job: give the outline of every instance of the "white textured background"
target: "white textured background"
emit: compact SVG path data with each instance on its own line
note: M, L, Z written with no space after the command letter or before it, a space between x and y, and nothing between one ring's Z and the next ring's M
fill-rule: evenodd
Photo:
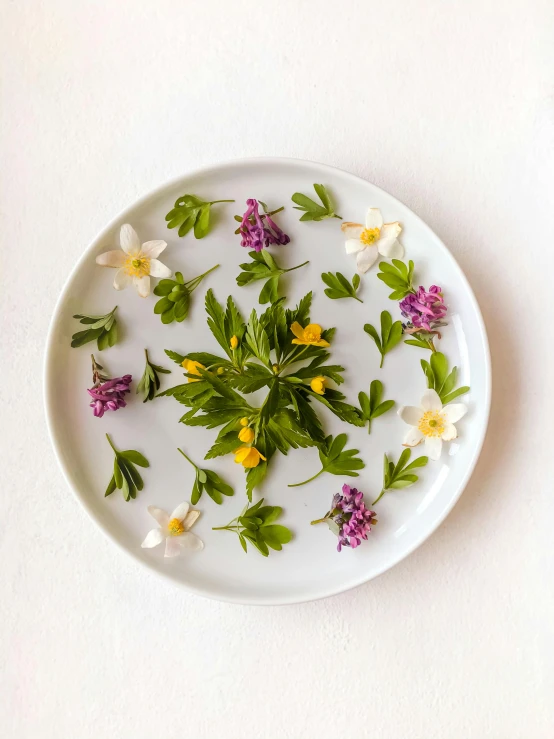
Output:
M3 739L128 739L190 737L197 739L326 739L331 737L549 739L554 735L553 597L552 348L554 245L554 11L551 0L340 0L256 2L249 0L89 0L3 0L0 11L2 70L2 215L1 281L2 321L0 545L0 734ZM481 461L463 497L440 530L410 558L374 582L334 599L295 607L252 609L197 600L150 575L116 550L90 522L64 484L47 437L42 406L41 370L45 335L58 292L81 251L108 220L138 196L188 169L223 159L252 155L286 155L318 160L355 172L396 195L424 218L452 250L472 282L487 322L494 364L492 418Z

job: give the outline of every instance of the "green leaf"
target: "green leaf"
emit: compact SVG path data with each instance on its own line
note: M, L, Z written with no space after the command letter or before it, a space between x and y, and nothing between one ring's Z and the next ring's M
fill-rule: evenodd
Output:
M191 294L200 284L207 275L216 269L220 265L216 265L204 273L185 282L182 273L176 273L176 279L167 279L161 280L154 290L154 294L163 297L155 303L154 309L154 313L161 316L162 323L168 324L174 321L181 322L186 318L189 312L191 301Z
M343 451L347 441L347 434L339 434L337 437L327 436L325 447L320 449L319 454L322 465L322 469L310 478L302 482L288 485L288 487L295 487L303 485L313 480L321 474L328 471L331 474L355 477L359 476L357 470L361 469L366 466L363 461L357 456L359 450L355 449Z
M196 239L200 239L207 235L209 229L210 215L210 205L208 204L201 207L201 208L196 219L194 227L194 234Z
M401 321L392 322L392 317L388 311L381 312L381 338L375 328L370 324L364 324L364 331L369 334L374 341L381 356L381 360L380 367L382 367L385 355L395 347L401 341L403 329Z
M394 407L396 401L390 400L381 402L383 387L382 383L378 380L373 380L370 385L370 393L369 397L361 391L358 396L360 404L360 411L363 421L368 423L368 433L371 433L371 421L387 412Z
M229 496L235 495L232 487L226 483L213 471L199 468L185 453L182 449L178 448L178 450L181 454L190 464L194 468L196 473L191 493L191 504L195 505L199 500L205 489L207 493L217 505L222 503L222 495ZM235 447L241 443L238 441L236 431L234 434L234 443Z
M335 274L328 272L321 275L323 281L328 287L323 291L330 299L353 298L360 302L364 302L355 294L360 283L359 275L354 275L351 283L339 271Z
M77 314L72 317L78 319L80 323L89 327L86 330L77 332L72 336L71 347L77 348L96 339L98 350L102 351L116 344L118 338L117 325L115 317L116 306L111 312L103 316L89 316L82 314Z
M261 326L255 311L253 310L251 314L247 328L246 340L253 354L265 364L269 364L269 352L270 354L269 340L267 334Z
M428 388L436 390L440 398L441 402L445 405L461 395L465 394L470 390L469 386L464 386L454 390L457 378L457 368L454 366L449 374L448 361L446 357L443 353L435 351L431 353L430 361L421 360L421 366L426 377Z
M305 262L289 269L284 269L280 268L276 261L267 249L260 252L250 251L249 255L252 261L240 265L242 271L236 279L238 286L244 286L259 280L266 280L259 296L259 303L263 305L268 303L273 304L279 299L278 290L280 277L287 272L291 272L301 267L305 266L309 262Z
M463 386L441 398L444 406L449 403L456 398L470 391L470 386Z
M411 457L411 448L406 448L401 454L396 464L390 461L385 453L384 458L383 487L379 495L371 505L375 505L389 489L402 489L410 486L418 481L418 476L411 473L412 470L426 466L428 462L428 457L424 456L419 457L409 464L408 463Z
M320 205L307 196L301 193L294 193L291 198L296 205L295 209L305 211L300 220L303 221L313 220L318 221L328 218L342 218L334 212L334 207L330 195L324 186L320 184L314 184L313 187L322 204Z
M401 260L393 259L391 264L383 261L379 263L380 270L376 276L389 287L393 288L394 292L389 295L389 298L395 300L401 300L409 294L415 292L412 282L414 263L410 261L408 267Z
M211 206L218 203L235 202L232 200L227 200L205 201L193 195L187 194L177 199L173 209L169 211L165 218L169 229L178 228L179 236L184 237L194 226L194 232L195 238L200 239L206 236L209 231Z
M271 523L281 516L282 511L281 507L263 506L263 497L258 503L249 506L237 517L224 526L214 527L213 530L224 530L237 534L243 551L248 552L247 542L252 543L257 550L266 558L269 554L269 548L275 551L281 551L283 545L289 543L292 538L292 534L288 528L282 525Z
M137 387L136 393L142 393L143 397L143 403L153 399L160 387L160 382L158 374L168 374L170 371L158 365L155 365L150 362L147 350L145 348L146 365L142 377Z

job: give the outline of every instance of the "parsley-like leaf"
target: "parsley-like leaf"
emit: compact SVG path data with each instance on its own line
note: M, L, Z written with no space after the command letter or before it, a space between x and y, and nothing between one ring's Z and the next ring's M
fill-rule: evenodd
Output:
M237 534L241 545L244 551L248 552L248 544L252 544L263 556L267 557L270 549L281 551L282 545L290 542L292 538L292 533L287 527L274 523L282 514L282 507L264 505L264 498L253 505L247 505L240 514L225 526L213 527L213 530L224 530L233 532Z
M396 465L388 459L385 453L384 458L383 481L383 487L379 495L372 505L375 505L383 496L388 491L394 489L401 489L410 486L419 480L418 476L413 474L413 470L426 466L428 462L428 456L420 456L408 465L411 455L411 449L407 448L402 452Z
M143 375L137 387L136 393L142 393L144 397L143 403L153 399L160 386L159 373L164 374L169 374L171 371L158 365L152 364L149 359L148 351L145 349L145 353L146 363Z
M71 344L74 349L96 339L98 350L101 351L113 346L117 342L118 334L117 323L115 317L116 306L111 312L103 316L91 316L83 314L77 314L72 317L78 319L81 324L89 326L87 329L73 334Z
M125 501L135 499L137 491L141 491L144 486L143 480L136 467L136 465L147 468L149 464L148 460L141 454L134 450L118 451L112 442L109 435L106 433L106 437L115 454L113 473L105 492L105 498L114 492L116 488L121 490Z
M382 369L385 355L397 345L401 341L403 329L401 321L392 322L391 314L387 311L381 312L381 337L378 333L374 326L368 323L364 325L364 330L374 341L381 356L380 366Z
M238 286L244 286L258 280L266 280L259 296L259 304L275 303L279 299L278 294L279 278L284 274L295 270L309 263L309 260L292 268L286 269L280 268L272 255L266 249L260 252L250 251L249 255L252 261L240 264L240 268L243 270L236 279Z
M373 380L370 385L370 392L369 397L365 392L360 392L358 396L362 416L363 420L368 422L368 434L371 433L371 424L372 420L384 414L394 407L395 401L391 400L381 401L383 386L379 380Z
M200 239L204 237L209 232L211 206L218 203L236 202L233 200L204 201L193 195L184 195L176 201L174 207L165 217L168 229L178 228L178 235L183 238L193 227L195 238Z
M220 505L223 501L222 496L233 496L234 492L233 488L222 480L216 473L210 470L199 468L179 447L178 450L194 468L196 472L195 479L191 494L191 504L194 505L198 502L204 490L216 504ZM237 443L235 438L235 444Z
M427 387L435 390L439 396L444 406L459 396L469 392L470 386L465 386L455 389L457 377L457 368L455 365L449 373L448 371L448 361L445 355L440 352L432 352L429 363L425 360L421 360L421 365L424 373L427 379Z
M380 271L376 276L394 291L389 296L389 298L396 301L402 299L411 293L415 293L413 286L413 279L414 263L410 260L408 265L397 259L393 259L392 264L384 261L379 263Z
M340 218L342 217L335 213L333 204L330 196L324 186L320 184L314 184L313 187L321 202L321 206L303 193L294 193L291 199L296 204L295 209L300 210L304 212L300 219L302 221L320 221L329 218Z
M347 434L340 434L334 438L331 436L326 437L325 447L319 450L319 457L323 468L313 476L302 482L288 485L288 487L295 487L303 485L315 479L320 475L326 472L337 475L342 475L356 477L360 475L355 471L361 469L366 466L363 461L356 456L360 450L354 449L343 451L347 441Z
M339 272L335 274L329 272L327 273L322 273L321 277L324 283L328 286L324 291L325 295L331 299L353 298L359 302L364 303L356 294L360 284L360 275L354 274L351 284L346 277Z
M204 273L186 282L181 272L175 272L175 280L171 279L162 279L153 290L154 294L162 298L154 305L154 313L160 314L162 323L167 324L171 323L172 321L181 322L187 317L190 306L191 294L206 276L221 265L216 265Z

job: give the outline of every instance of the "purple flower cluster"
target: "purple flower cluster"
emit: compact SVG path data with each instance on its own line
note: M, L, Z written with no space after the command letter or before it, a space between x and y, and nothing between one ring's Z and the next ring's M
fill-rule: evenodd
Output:
M241 236L241 246L253 249L258 252L272 244L277 244L284 245L290 243L290 238L275 223L268 214L259 215L259 202L254 199L247 199L247 205L248 207L242 218L241 225L239 229Z
M367 540L367 535L371 530L371 525L376 522L376 513L366 508L363 498L363 493L345 483L342 488L342 493L333 496L332 510L329 517L339 526L339 539L337 549L340 553L342 546L355 548L361 544L362 540Z
M123 396L130 391L130 386L132 379L132 375L126 375L122 377L112 379L86 390L93 399L90 405L93 409L94 416L98 417L102 417L105 411L112 410L114 411L127 406Z
M446 316L447 310L442 293L441 288L433 284L427 292L424 287L420 286L415 294L412 293L406 296L399 304L402 314L409 322L414 329L430 331L439 326L444 325L443 320Z

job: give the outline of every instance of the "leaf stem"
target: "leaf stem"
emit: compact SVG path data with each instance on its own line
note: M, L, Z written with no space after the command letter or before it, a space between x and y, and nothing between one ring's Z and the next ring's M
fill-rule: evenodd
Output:
M311 521L310 525L314 525L325 522L327 520L327 516L325 516L325 517Z
M294 487L301 486L310 482L317 478L320 475L325 471L323 467L320 471L313 476L302 482L297 483L293 484L289 484L288 487Z
M383 354L385 353L381 354L381 361L379 367L381 368L383 367L384 359L385 354Z
M292 268L284 270L283 273L287 273L288 272L293 271L304 266L309 263L309 260L308 260L303 263Z
M386 490L387 489L383 488L380 493L376 500L375 500L370 504L373 505L374 505L379 502L379 501L383 496L385 494Z
M354 299L355 299L359 302L363 304L363 300L362 300L355 295L353 295Z
M206 276L220 266L219 263L213 267L202 274L184 283L184 287L186 287L191 293L195 289ZM192 286L194 282L194 286L190 287Z
M112 449L117 456L118 452L111 440L110 436L106 432L106 437Z
M176 448L194 468L198 470L199 469L191 459L179 448Z
M214 201L211 201L210 204L211 205L219 203L226 203L235 202L235 200L218 200Z

